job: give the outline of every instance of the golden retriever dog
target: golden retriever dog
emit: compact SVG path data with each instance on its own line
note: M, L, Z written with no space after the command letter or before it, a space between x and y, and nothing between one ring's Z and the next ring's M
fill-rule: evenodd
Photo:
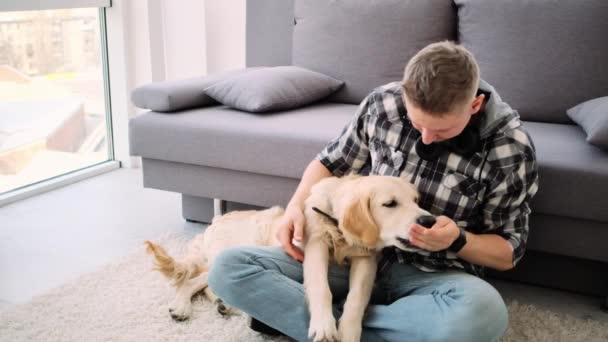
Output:
M260 211L251 210L247 211L234 211L221 216L216 216L205 230L188 243L186 254L182 259L176 260L167 253L163 247L146 240L147 251L153 255L155 259L156 269L172 281L176 289L175 297L169 304L169 310L171 317L177 321L187 320L192 313L191 298L202 289L207 297L217 305L219 313L223 315L230 314L231 310L226 307L218 297L214 295L208 286L207 276L213 262L222 251L231 247L246 246L281 246L276 237L278 228L277 223L285 211L277 206L272 208Z
M306 199L304 213L306 220L303 245L304 255L304 282L311 315L309 334L316 341L359 341L363 314L368 303L375 278L377 253L387 245L408 249L409 228L418 218L429 214L416 204L418 194L410 183L400 178L387 176L351 176L341 178L333 177L325 178L312 187L310 196ZM210 226L190 242L185 256L179 260L174 259L159 245L146 241L148 251L154 255L157 269L173 282L176 287L176 296L169 305L171 316L177 320L187 319L191 313L191 297L202 289L212 301L218 304L218 311L225 314L228 310L208 288L207 275L216 256L227 248L241 246L280 246L277 236L278 223L283 214L283 208L274 207L263 211L237 211L215 218ZM338 329L332 313L332 295L329 290L327 274L330 261L339 264L350 263L350 287Z
M343 178L325 178L311 188L311 194L305 202L305 215L306 221L304 237L304 284L309 305L310 316L309 337L316 341L338 341L347 342L360 340L363 316L369 301L376 275L378 252L388 246L394 246L404 249L410 248L409 239L409 228L418 218L431 215L417 205L418 193L412 184L400 178L387 176L348 176ZM328 262L342 263L347 261L350 265L349 278L349 290L337 328L335 319L332 312L332 296L328 283Z

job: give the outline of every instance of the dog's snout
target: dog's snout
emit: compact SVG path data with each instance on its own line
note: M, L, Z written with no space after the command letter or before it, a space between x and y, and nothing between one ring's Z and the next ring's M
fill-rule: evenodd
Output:
M416 223L422 226L427 228L431 228L436 222L436 220L434 216L430 215L424 215L422 216L421 216L416 219Z
M409 239L404 238L400 237L396 237L397 240L405 245L406 245L410 244Z
M404 247L409 248L411 248L415 246L407 239L400 237L396 237L397 241L401 243Z

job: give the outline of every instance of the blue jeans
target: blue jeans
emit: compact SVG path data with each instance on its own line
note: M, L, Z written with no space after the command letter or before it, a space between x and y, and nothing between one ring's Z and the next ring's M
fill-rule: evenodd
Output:
M411 265L395 263L378 276L372 294L372 298L363 322L362 341L418 341L497 341L507 328L508 316L506 306L499 293L484 280L460 270L451 270L439 273L429 273L421 271ZM226 250L216 258L209 276L209 284L212 290L228 304L241 310L260 321L280 331L298 341L307 341L308 327L310 318L303 283L303 265L288 255L279 247L239 247ZM349 266L330 265L328 278L334 301L334 314L337 321L341 313L340 303L346 298L349 286Z

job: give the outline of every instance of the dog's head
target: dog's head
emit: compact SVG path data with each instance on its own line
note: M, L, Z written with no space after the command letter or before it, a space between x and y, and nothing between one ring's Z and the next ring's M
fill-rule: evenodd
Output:
M328 203L334 216L338 221L338 226L347 241L362 245L368 248L378 250L388 246L395 246L401 248L410 247L403 243L409 240L410 226L421 216L431 215L417 205L418 193L411 183L401 178L388 176L371 176L355 177L351 176L327 181L327 185L331 188L324 191L328 199Z

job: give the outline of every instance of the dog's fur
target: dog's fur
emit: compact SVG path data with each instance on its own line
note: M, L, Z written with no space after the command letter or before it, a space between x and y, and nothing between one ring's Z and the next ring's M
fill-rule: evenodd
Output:
M311 317L308 336L315 341L338 341L347 342L360 340L363 315L369 301L376 274L377 263L376 254L386 246L408 247L409 227L421 216L430 214L416 205L418 194L412 184L400 178L385 176L369 176L365 177L350 176L343 178L325 178L313 187L305 205L304 280ZM332 311L332 296L328 284L328 265L331 260L338 263L346 261L350 262L349 290L340 319L338 330ZM337 219L337 225L331 220L315 211L315 207Z
M401 242L409 238L409 227L419 216L428 214L416 205L418 193L410 183L397 177L379 176L348 176L340 178L332 177L323 179L311 189L311 194L306 200L304 213L306 220L303 245L304 253L304 280L311 316L309 335L316 341L359 341L364 310L368 303L375 278L377 252L387 246L407 247ZM187 319L191 312L191 297L202 289L215 302L222 302L207 288L207 274L216 256L226 248L238 246L281 246L276 237L279 221L283 214L283 209L275 207L267 210L233 212L214 219L210 226L190 243L186 257L178 261L170 256L159 246L146 240L148 251L154 255L158 270L173 281L177 289L175 298L170 305L171 316L177 320ZM332 298L327 281L327 270L330 262L350 264L350 287L338 330L332 312ZM317 208L338 221L337 226L329 218L312 209ZM220 312L226 312L225 306L220 305Z
M224 315L232 313L208 287L207 276L213 262L219 253L228 248L240 246L281 246L276 238L277 224L284 212L282 208L275 207L261 211L235 211L214 218L211 225L202 233L197 235L188 245L186 254L181 260L174 260L161 246L146 240L147 251L154 255L156 268L170 280L171 280L176 288L176 295L169 305L169 311L174 320L181 321L188 319L192 311L191 304L191 299L193 295L202 290L209 299L218 305L218 312Z

